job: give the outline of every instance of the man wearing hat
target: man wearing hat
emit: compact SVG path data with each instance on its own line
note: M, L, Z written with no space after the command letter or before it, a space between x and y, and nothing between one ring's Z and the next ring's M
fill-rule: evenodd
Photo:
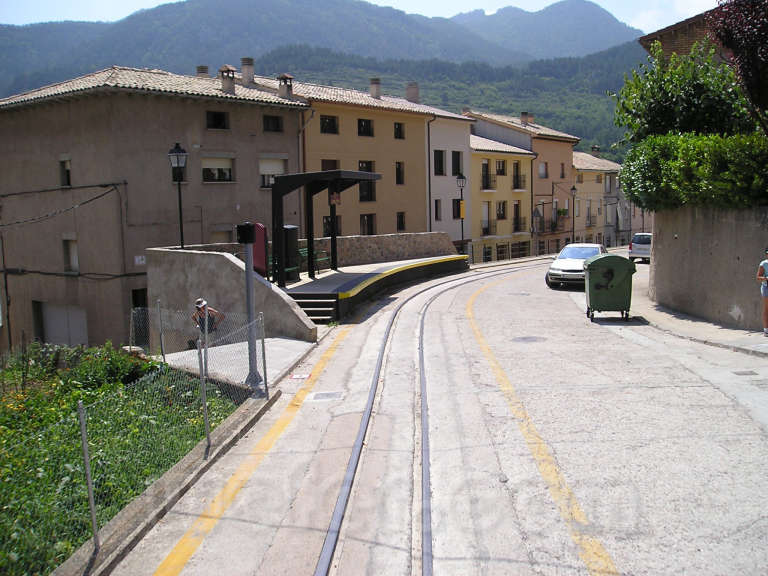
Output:
M205 333L206 313L207 311L208 327L207 333L214 333L224 318L224 314L209 306L203 298L198 298L195 303L195 311L192 316L193 319L203 335Z
M764 336L768 336L768 279L767 275L768 271L768 246L765 251L766 257L759 265L757 273L757 281L760 282L761 288L762 304L763 302L762 311L762 319Z

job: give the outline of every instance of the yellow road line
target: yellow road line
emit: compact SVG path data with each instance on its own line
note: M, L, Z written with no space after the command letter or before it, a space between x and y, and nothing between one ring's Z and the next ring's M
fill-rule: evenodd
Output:
M500 388L505 396L522 434L563 520L566 524L573 542L578 546L579 555L591 575L602 575L619 574L610 555L597 538L588 534L588 520L555 460L552 452L549 446L539 433L514 387L483 336L474 318L473 308L476 298L486 290L504 281L500 279L477 290L470 298L466 306L466 313L477 341L491 367Z
M193 524L163 561L154 574L158 576L174 576L179 574L205 538L212 530L232 503L239 492L258 467L265 456L272 448L294 418L306 397L314 386L319 376L323 372L342 341L352 328L344 328L337 336L315 366L307 380L294 396L277 421L259 441L228 480L226 484L198 517Z

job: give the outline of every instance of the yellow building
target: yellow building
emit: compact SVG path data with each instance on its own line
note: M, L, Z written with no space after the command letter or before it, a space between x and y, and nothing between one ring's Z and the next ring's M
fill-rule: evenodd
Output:
M337 210L337 234L346 236L428 231L430 227L429 200L429 167L432 160L427 153L429 120L452 120L465 127L470 123L466 117L421 104L416 83L409 85L406 98L382 95L379 79L371 79L370 92L295 82L290 76L284 75L276 80L257 78L255 82L280 88L310 104L312 110L304 112L303 144L304 170L308 172L337 169L381 173L380 181L361 184L342 192ZM327 194L319 194L314 197L315 230L325 236L330 235L330 212Z
M530 220L532 186L531 182L532 164L537 154L519 147L478 136L472 134L470 138L471 158L470 198L472 219L467 229L472 240L473 258L475 262L501 260L530 255L531 245Z

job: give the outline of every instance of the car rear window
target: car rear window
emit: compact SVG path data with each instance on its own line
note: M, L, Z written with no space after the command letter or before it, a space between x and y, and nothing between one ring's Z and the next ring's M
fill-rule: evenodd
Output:
M633 245L634 244L651 244L651 236L649 235L635 235L632 240Z

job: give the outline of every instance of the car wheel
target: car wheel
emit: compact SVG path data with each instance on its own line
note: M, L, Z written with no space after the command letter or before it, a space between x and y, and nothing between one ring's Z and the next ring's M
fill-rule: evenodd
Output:
M545 281L546 285L550 288L553 288L553 286L549 278L549 277L547 273L545 276Z

